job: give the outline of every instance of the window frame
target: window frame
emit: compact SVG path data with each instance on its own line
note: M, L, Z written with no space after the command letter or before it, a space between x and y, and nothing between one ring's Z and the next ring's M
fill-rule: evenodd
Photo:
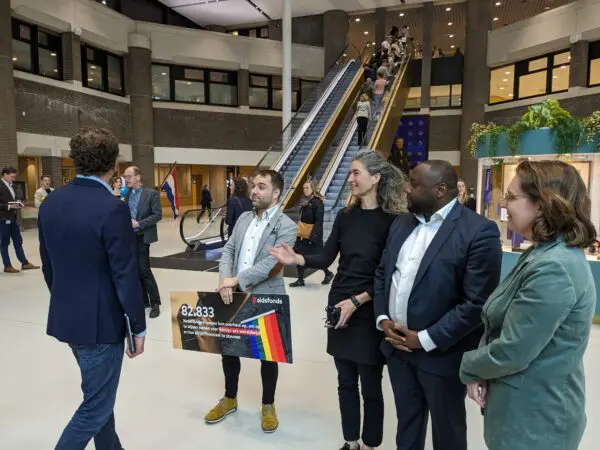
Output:
M592 61L600 60L600 40L592 42L589 43L588 52L587 77L587 87L595 87L600 86L600 80L596 83L592 83L591 76Z
M239 107L238 72L229 70L167 64L159 62L152 62L152 66L159 66L167 69L169 81L169 99L159 99L151 98L155 102L166 102L216 106L233 107ZM176 81L187 81L191 82L202 83L204 98L204 102L194 102L190 101L176 100ZM215 84L231 86L235 86L237 93L233 103L229 104L213 102L210 97L210 84ZM225 73L231 78L228 82L210 80L211 73ZM186 77L185 70L202 71L202 81L196 78Z
M12 69L34 74L46 78L63 81L63 66L62 43L62 39L60 35L37 25L12 17L11 18L11 39L23 42L29 45L30 49L29 55L31 60L31 70L13 67ZM56 52L58 77L53 77L40 73L39 51L40 47L51 52ZM40 44L39 37L40 32L46 34L51 38L56 40L56 49L49 45ZM29 28L30 32L30 40L21 37L19 31L21 26L25 26Z
M545 96L552 95L568 91L568 87L562 90L553 91L552 88L553 73L554 69L564 66L570 71L571 60L569 58L569 63L555 64L555 57L564 53L570 53L572 49L569 48L529 58L525 60L517 61L495 67L489 67L488 84L488 89L487 104L491 106L500 105L521 100L528 100ZM492 71L501 70L514 65L513 97L511 99L499 102L489 103L490 99L490 89L492 78ZM519 92L521 77L544 72L546 73L546 83L545 92L540 94L524 97L518 96ZM528 67L529 63L543 58L547 58L546 68L529 71Z
M227 33L236 36L250 37L260 39L270 39L270 31L268 25L263 25L263 26L235 29L228 30ZM261 36L261 31L266 29L266 36ZM256 34L256 36L250 36L250 31L254 31Z
M274 75L257 73L251 72L249 75L249 88L260 88L268 90L268 107L262 107L250 106L250 109L265 110L282 111L282 109L273 107L274 92L280 90L274 88L274 84L273 81L275 77L280 77L280 75ZM297 90L292 89L292 93L296 93L296 109L292 109L292 112L297 112L302 106L302 78L293 77L292 86L294 79L297 80L298 86ZM258 85L252 85L252 76L267 78L267 87ZM306 79L305 82L310 83L315 83L315 80L310 80ZM317 86L321 82L317 81ZM318 88L316 87L313 90Z
M435 85L430 87L430 109L432 110L459 109L463 109L463 94L462 83L458 84ZM436 87L440 87L438 86L445 87L449 87L448 104L447 106L431 106L431 99L432 97L431 92L431 88ZM456 106L452 106L453 91L455 86L461 86L461 92L460 99L461 97L460 105Z
M126 89L125 85L124 68L124 61L123 56L115 54L89 44L82 42L80 47L81 49L81 60L82 82L83 86L87 88L113 95L124 97ZM120 64L121 93L118 93L110 90L110 87L108 77L108 57L109 55L117 60ZM88 63L100 66L103 70L102 78L103 88L101 89L88 85ZM92 61L88 57L88 49L92 49L94 52L94 57Z

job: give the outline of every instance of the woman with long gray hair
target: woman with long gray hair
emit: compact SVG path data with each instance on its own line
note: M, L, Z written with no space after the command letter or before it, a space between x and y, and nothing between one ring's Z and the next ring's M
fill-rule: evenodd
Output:
M383 252L391 225L397 215L406 212L405 175L377 152L368 150L359 152L352 162L348 180L352 196L351 204L337 215L332 231L322 251L317 254L303 256L296 253L290 246L283 244L281 248L273 248L270 253L283 264L312 267L319 269L328 268L336 259L339 253L339 266L329 294L328 308L340 314L337 323L331 323L328 333L327 352L333 356L338 372L338 390L344 438L346 442L342 449L371 449L380 446L383 438L383 421L384 407L382 389L383 356L379 349L383 335L376 328L373 304L374 276ZM361 437L361 408L359 394L360 379L364 410L362 430L362 448L359 441Z

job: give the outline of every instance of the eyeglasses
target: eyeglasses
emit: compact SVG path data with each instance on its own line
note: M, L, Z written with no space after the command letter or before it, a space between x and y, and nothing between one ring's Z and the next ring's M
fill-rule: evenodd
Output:
M523 195L518 195L508 192L507 191L504 195L504 200L507 202L514 201L518 199L525 198L527 198L527 196Z

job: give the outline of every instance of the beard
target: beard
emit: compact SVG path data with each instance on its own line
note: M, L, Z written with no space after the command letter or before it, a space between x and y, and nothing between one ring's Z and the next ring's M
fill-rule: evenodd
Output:
M271 204L272 199L270 198L257 198L252 200L253 207L258 210L264 210L268 209Z

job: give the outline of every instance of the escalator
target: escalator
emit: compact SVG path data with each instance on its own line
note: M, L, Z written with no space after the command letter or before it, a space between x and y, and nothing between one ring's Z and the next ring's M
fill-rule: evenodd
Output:
M360 149L358 138L356 117L352 116L351 120L345 120L348 124L338 147L329 158L327 168L323 171L324 175L319 184L319 189L324 198L325 213L324 228L324 239L329 236L336 215L347 203L350 196L349 186L347 180L352 161ZM379 120L371 120L368 127L366 136L367 148L379 151L388 157L410 88L408 67L411 58L409 50L393 82L389 92L384 99L381 106Z
M271 168L278 171L283 175L287 189L282 196L284 206L291 203L297 194L297 185L304 175L306 168L313 164L315 149L321 149L331 141L329 137L339 125L339 111L347 101L349 89L357 87L357 81L362 75L362 68L359 61L350 60L344 63L338 61L327 74L319 85L299 109L274 145L267 150L255 168ZM226 206L211 209L211 215L198 218L202 210L197 209L189 210L182 216L180 224L180 235L187 247L187 251L208 250L221 247L227 240L227 227L224 223Z

